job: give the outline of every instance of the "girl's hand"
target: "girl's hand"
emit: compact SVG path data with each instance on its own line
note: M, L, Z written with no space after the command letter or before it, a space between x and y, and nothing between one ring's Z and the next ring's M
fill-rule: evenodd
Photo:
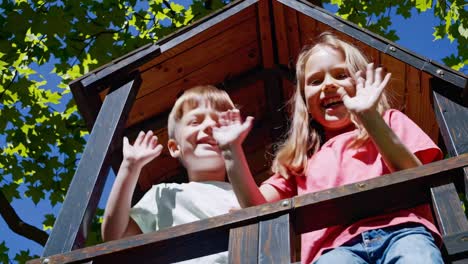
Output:
M253 117L249 116L243 123L241 120L240 112L237 108L233 110L229 110L220 114L219 118L219 122L220 126L213 128L213 135L214 139L218 142L219 147L222 149L230 145L241 145L250 131L252 126Z
M158 140L156 134L155 136L151 130L146 133L145 134L142 130L139 134L133 145L130 145L127 137L124 137L123 142L123 162L127 162L131 166L135 166L140 169L152 160L157 157L161 154L163 148L161 144L158 144Z
M384 89L388 83L392 74L387 72L383 78L384 72L383 68L379 67L374 69L374 63L368 63L366 70L366 75L364 79L362 76L362 72L360 71L357 72L355 77L356 87L356 94L352 97L347 94L343 87L337 91L342 95L342 99L345 106L350 112L356 114L360 114L364 113L369 110L375 110L381 95Z

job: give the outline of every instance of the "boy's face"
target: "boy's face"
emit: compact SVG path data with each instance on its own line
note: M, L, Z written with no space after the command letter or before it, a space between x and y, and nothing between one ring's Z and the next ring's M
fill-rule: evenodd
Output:
M187 170L189 174L190 181L224 181L225 177L225 164L216 140L213 138L212 131L213 127L219 126L218 119L218 111L212 108L208 102L201 102L198 107L184 113L183 117L176 123L174 136L176 138L169 140L168 146L172 156L180 159Z

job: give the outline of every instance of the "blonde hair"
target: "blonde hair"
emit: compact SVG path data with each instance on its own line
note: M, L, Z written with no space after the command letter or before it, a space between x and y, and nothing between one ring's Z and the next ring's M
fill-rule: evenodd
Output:
M310 121L304 92L305 82L305 67L309 58L316 50L315 48L319 46L327 46L340 52L344 55L346 64L349 72L352 76L359 70L365 72L368 61L358 48L340 39L334 35L328 32L324 32L318 38L315 44L303 48L298 58L296 66L296 76L297 82L295 92L289 103L292 109L292 119L286 140L280 144L278 151L272 165L272 171L281 175L286 178L295 175L303 175L307 165L308 158L318 151L322 142L318 131ZM362 125L357 122L353 115L351 120L359 131L350 147L357 147L366 141L370 137ZM386 110L390 108L384 91L377 105L377 111L381 114Z
M177 122L181 120L185 113L198 107L203 101L207 101L211 107L216 110L221 111L226 111L230 109L234 109L235 107L231 99L228 94L224 91L217 88L211 85L205 85L201 86L196 86L189 89L184 92L176 101L169 115L168 120L168 133L169 139L175 139L175 130Z

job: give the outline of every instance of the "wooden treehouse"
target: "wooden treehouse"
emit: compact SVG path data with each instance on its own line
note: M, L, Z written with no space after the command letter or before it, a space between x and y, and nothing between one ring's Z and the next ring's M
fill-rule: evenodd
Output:
M444 242L444 257L447 262L468 262L468 224L457 193L466 193L468 170L468 105L467 76L416 54L307 2L299 0L246 0L235 2L204 19L169 36L154 44L145 46L94 71L70 84L74 97L91 133L79 165L42 257L29 263L79 263L91 261L95 263L167 263L189 259L228 250L230 263L288 263L300 261L296 253L295 237L303 233L328 226L347 223L384 212L430 203ZM393 76L388 89L393 95L393 107L401 110L419 125L446 153L446 159L416 168L397 172L391 175L237 211L232 213L155 232L83 248L89 225L99 200L110 167L117 168L121 161L121 145L123 134L134 140L139 131L153 129L164 146L167 140L166 122L168 113L177 97L183 90L199 84L213 84L227 91L239 106L243 114L255 116L255 125L244 145L248 161L258 184L269 176L271 146L285 130L287 124L285 103L292 93L294 85L294 64L301 47L323 31L331 31L361 48L377 64L383 64ZM178 161L164 152L156 161L147 165L142 173L135 196L138 197L158 179L166 181L183 181L182 170ZM318 216L306 220L305 215Z

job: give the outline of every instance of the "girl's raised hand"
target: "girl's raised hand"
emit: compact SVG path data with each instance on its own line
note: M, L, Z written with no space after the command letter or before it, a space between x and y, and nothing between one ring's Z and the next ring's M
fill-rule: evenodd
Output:
M123 143L123 156L124 162L128 162L130 164L141 168L155 158L161 154L163 148L161 144L158 144L158 139L156 135L155 136L151 130L146 133L145 134L142 130L137 137L133 145L130 144L128 138L124 136Z
M230 145L241 145L250 131L252 127L253 116L248 116L244 122L242 122L240 113L238 109L232 109L234 110L229 110L220 114L219 118L219 122L220 126L213 128L213 138L217 141L220 148L224 148Z
M390 79L392 73L386 73L384 77L384 69L380 67L374 68L374 63L369 63L366 68L365 78L362 77L362 72L360 71L357 72L355 78L356 87L355 96L352 97L347 94L343 87L337 91L342 95L343 102L346 108L351 112L357 114L361 114L369 110L375 110L378 102L383 91Z

